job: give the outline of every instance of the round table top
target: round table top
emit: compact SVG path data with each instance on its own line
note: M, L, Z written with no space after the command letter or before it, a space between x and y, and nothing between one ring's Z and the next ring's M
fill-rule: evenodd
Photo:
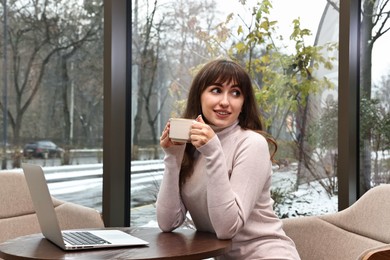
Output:
M220 240L216 238L215 234L204 232L200 232L190 229L178 229L173 232L165 233L157 228L137 228L132 227L128 228L118 228L124 231L149 242L148 246L114 248L70 251L65 251L56 246L42 236L42 234L34 234L13 239L0 244L0 258L9 259L107 259L189 259L201 259L213 257L226 253L231 249L231 240Z

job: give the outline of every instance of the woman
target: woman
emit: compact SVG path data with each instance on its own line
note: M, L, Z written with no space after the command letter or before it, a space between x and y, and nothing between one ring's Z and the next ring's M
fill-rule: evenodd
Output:
M276 152L276 143L264 133L249 76L241 66L230 60L218 59L208 63L195 76L189 92L186 109L182 117L196 119L192 126L190 133L191 142L186 144L175 142L169 139L169 121L164 129L160 139L160 144L165 153L165 170L157 200L157 221L162 231L169 232L179 227L185 221L188 210L197 230L215 233L219 239L233 239L232 251L216 259L232 259L236 260L249 259L300 259L292 240L286 236L282 228L282 223L273 212L273 201L270 196L272 157L269 152L268 143L273 144Z

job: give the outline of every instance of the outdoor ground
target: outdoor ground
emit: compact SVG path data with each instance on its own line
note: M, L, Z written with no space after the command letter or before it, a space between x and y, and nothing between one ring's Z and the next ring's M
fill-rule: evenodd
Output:
M295 182L296 174L296 165L291 165L289 168L282 171L275 171L273 175L273 189L277 189L278 187L286 192L285 197L285 201L281 204L277 205L276 210L279 216L283 217L295 217L313 215L321 215L329 213L333 213L338 211L338 195L330 197L322 186L317 181L299 185L298 190L294 191L292 187Z

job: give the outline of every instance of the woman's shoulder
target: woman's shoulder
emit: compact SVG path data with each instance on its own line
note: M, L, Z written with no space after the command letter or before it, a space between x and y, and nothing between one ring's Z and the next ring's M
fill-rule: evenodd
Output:
M241 140L247 142L251 142L258 143L267 144L266 138L259 132L249 129L244 129L240 127L239 131L237 133L237 137Z
M231 145L236 145L244 143L246 143L267 144L267 142L264 136L260 133L253 130L247 129L242 128L240 125L236 124L236 125L230 127L218 133L217 134L217 135L221 142L226 144L227 143Z
M265 137L260 133L253 130L245 129L241 129L236 131L233 139L229 145L235 154L250 154L258 156L263 155L269 155L269 148L268 143Z

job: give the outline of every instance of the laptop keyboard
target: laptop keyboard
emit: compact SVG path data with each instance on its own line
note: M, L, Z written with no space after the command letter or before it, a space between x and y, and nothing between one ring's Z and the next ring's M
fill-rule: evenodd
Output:
M79 231L75 232L63 232L63 236L65 241L70 244L73 245L84 245L103 244L111 244L111 243L89 232L85 231Z

